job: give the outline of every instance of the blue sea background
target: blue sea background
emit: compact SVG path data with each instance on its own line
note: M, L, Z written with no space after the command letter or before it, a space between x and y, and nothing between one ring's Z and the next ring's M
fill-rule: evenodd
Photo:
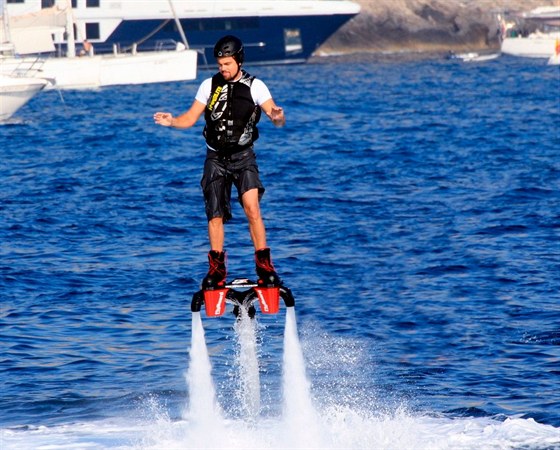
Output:
M287 125L279 130L263 119L256 149L266 191L262 207L275 266L295 295L298 327L314 404L332 433L349 439L328 448L560 448L560 70L544 61L504 57L483 63L407 58L332 57L294 66L246 67L265 81L287 116ZM205 152L200 123L190 130L173 130L153 125L154 111L183 112L190 106L200 81L213 73L202 68L194 82L115 87L88 91L42 92L0 129L0 449L55 448L188 448L195 427L177 437L177 427L187 426L184 411L189 402L186 379L191 335L190 301L207 269L207 235L200 181ZM282 369L284 309L277 316L258 315L263 412L251 423L280 435L274 420L282 415ZM233 321L230 311L223 318L203 320L218 400L231 421L244 420L231 392L238 376ZM230 276L254 276L253 252L243 212L236 203L226 236ZM253 431L241 429L223 447L248 448L239 442ZM270 446L278 449L288 445L279 437Z

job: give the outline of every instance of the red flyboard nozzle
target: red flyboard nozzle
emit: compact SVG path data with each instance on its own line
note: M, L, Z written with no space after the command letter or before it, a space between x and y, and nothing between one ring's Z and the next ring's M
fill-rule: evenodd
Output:
M204 303L205 307L206 315L210 317L215 317L223 315L225 311L226 305L226 296L228 289L218 289L214 290L204 290Z
M260 307L262 313L267 314L277 314L279 311L279 287L269 287L265 288L261 287L254 287L257 294Z

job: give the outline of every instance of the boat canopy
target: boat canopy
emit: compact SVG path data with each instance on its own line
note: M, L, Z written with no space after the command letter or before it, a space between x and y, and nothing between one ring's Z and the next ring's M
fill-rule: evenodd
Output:
M47 8L40 11L17 16L12 16L8 18L9 28L9 36L4 27L0 27L0 42L11 42L15 53L20 55L50 52L55 51L55 48L52 35L56 33L64 33L66 24L66 16L67 12L65 8L54 7ZM3 17L2 23L6 23Z

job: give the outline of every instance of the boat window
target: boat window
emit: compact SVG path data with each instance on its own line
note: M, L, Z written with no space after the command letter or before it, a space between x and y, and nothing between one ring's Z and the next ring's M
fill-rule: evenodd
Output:
M259 17L240 17L238 18L232 18L222 19L224 18L205 19L181 20L183 27L186 31L208 31L212 30L221 31L239 29L255 29L259 27ZM173 27L172 23L169 27Z
M86 7L100 7L100 0L86 0Z
M26 1L24 0L7 0L7 2L8 4L23 3Z
M86 39L90 40L93 39L100 39L100 30L99 23L86 23L85 26L86 35Z
M301 37L301 33L300 29L284 29L284 36L285 50L286 54L297 54L302 52L303 50Z
M55 4L55 0L41 0L41 7L42 9L46 8L50 8L54 6ZM9 0L8 3L10 3Z

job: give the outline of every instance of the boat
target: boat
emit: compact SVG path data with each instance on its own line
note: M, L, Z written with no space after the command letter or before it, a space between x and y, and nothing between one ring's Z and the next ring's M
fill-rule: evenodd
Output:
M20 73L18 77L14 74L6 75L0 74L0 123L4 123L9 119L21 108L50 83L47 79L32 76L28 76L24 73ZM13 52L14 46L10 38L9 23L7 16L3 14L4 10L3 6L4 0L0 1L0 14L2 18L0 29L3 33L0 42L0 67L4 67L4 62L8 59L4 56Z
M72 0L73 12L77 33L93 45L97 54L113 53L114 49L128 50L134 47L140 52L157 50L175 46L179 42L185 44L181 31L189 38L185 46L199 52L201 65L213 64L213 46L218 39L227 34L234 34L244 41L246 64L262 64L297 63L305 62L321 44L346 22L359 13L360 5L346 0L153 0L140 2L109 0ZM40 11L43 5L58 4L58 0L19 0L7 6L13 15ZM55 36L58 51L64 53L69 44L61 32Z
M0 76L0 123L6 122L9 119L21 108L26 104L36 95L47 86L49 80L32 77L22 77Z
M451 51L447 54L446 58L452 60L459 60L465 62L481 62L488 61L496 59L500 56L500 53L492 53L480 54L476 52L456 53Z
M549 65L560 65L560 39L557 39L556 42L555 47L555 51L553 55L551 55L547 63Z
M87 89L118 85L128 85L195 80L197 71L197 53L180 47L173 51L149 52L144 52L133 54L97 55L71 59L67 58L49 58L43 63L40 76L56 80L51 88L68 89Z
M1 56L0 74L14 76L33 76L54 80L46 88L71 89L97 88L108 86L128 84L141 84L161 82L195 80L197 75L197 51L186 48L185 44L177 42L173 48L139 52L136 46L126 50L114 47L112 53L96 54L93 46L85 39L78 45L71 30L75 28L73 9L70 2L58 1L54 6L33 12L20 15L12 15L11 9L3 17L9 17L9 32L13 50ZM52 36L63 35L68 36L64 53L57 52L56 43ZM4 31L0 36L4 42L8 34Z
M560 54L555 54L550 57L547 63L547 65L560 65Z
M560 6L550 6L546 7L540 7L528 12L514 14L508 19L500 16L499 18L502 30L501 52L508 55L533 58L549 58L555 54L556 41L560 38Z

